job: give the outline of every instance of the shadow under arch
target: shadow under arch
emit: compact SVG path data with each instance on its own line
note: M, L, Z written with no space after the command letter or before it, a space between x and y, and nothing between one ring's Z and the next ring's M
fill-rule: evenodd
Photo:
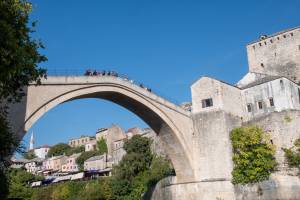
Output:
M181 135L180 131L176 125L168 115L154 103L141 93L131 88L118 84L103 83L90 86L86 86L81 88L68 91L45 102L34 111L32 113L25 121L23 129L28 130L41 116L51 109L60 104L77 99L90 98L97 98L107 100L117 104L132 112L138 116L153 129L164 144L165 149L173 164L176 174L178 182L184 182L193 180L193 172L190 159L187 150L187 148Z

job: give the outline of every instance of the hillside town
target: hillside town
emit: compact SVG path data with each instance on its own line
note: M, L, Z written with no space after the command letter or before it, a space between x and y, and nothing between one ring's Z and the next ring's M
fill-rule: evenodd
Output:
M63 154L54 156L49 154L50 150L56 145L51 146L45 145L37 147L34 147L35 141L33 132L31 135L29 148L26 154L34 155L30 158L19 157L21 158L12 157L11 162L11 168L19 169L23 169L30 173L44 177L45 180L31 183L31 187L37 187L46 184L54 183L71 180L93 179L102 176L111 176L112 167L118 164L126 153L123 147L126 141L130 139L135 135L141 135L152 140L151 148L153 153L162 156L166 156L161 142L152 129L148 128L141 129L137 127L131 128L125 131L117 125L112 125L111 127L98 129L94 135L83 135L77 138L69 139L67 146L71 149L80 149L81 152L75 152L70 155ZM82 169L77 162L77 158L85 152L97 152L99 147L98 146L100 140L105 141L107 151L100 155L91 156L84 160L83 167Z

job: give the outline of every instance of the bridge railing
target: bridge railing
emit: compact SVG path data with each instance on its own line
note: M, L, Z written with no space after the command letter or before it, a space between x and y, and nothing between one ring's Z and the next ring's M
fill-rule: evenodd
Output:
M134 84L151 92L153 92L153 88L152 88L145 84L132 78L127 75L118 73L118 72L112 70L108 70L101 68L103 69L90 69L92 70L80 69L47 69L47 76L88 76L96 77L107 76L117 77L130 82L133 84ZM161 94L163 93L156 90L154 92L161 97L165 98L163 99L168 99L172 101L176 106L180 105L180 103L176 100L174 98L170 98L169 96ZM95 71L99 73L98 75L93 75L93 74ZM89 71L90 71L91 74L89 75L86 73ZM109 74L108 72L114 72ZM102 73L105 72L105 75Z

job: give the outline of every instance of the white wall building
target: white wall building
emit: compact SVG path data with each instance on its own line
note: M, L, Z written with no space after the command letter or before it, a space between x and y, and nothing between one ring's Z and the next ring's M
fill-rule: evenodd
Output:
M97 142L95 138L94 140L92 140L89 142L85 144L85 152L90 151L92 151L96 150L97 146Z
M49 150L50 150L50 147L46 145L43 145L45 146L38 147L34 149L34 153L38 158L45 159L47 155Z
M25 167L26 171L33 174L37 174L37 172L42 170L43 166L43 159L37 158L33 158L35 159L29 160L28 161L25 165Z

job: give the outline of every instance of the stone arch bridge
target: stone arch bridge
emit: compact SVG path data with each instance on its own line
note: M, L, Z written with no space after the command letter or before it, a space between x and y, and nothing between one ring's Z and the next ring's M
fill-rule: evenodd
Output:
M125 79L112 76L103 76L99 77L95 76L54 76L43 79L41 85L32 84L25 88L26 95L21 102L10 106L9 117L12 129L17 133L20 139L23 138L24 135L36 121L48 111L59 104L77 99L88 98L98 98L107 100L115 103L125 108L134 113L146 122L158 135L164 143L165 149L173 164L176 172L178 182L189 182L194 180L194 176L192 152L192 146L191 144L193 132L193 125L190 112L132 83Z

